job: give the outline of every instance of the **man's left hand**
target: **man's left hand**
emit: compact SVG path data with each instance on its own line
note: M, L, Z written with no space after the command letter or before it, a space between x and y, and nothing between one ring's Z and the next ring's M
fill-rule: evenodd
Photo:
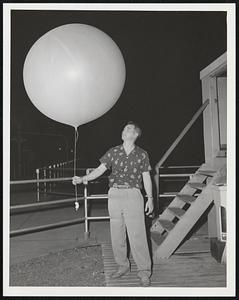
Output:
M148 214L148 216L152 214L154 208L153 199L149 199L146 203L145 206L145 210L147 216Z

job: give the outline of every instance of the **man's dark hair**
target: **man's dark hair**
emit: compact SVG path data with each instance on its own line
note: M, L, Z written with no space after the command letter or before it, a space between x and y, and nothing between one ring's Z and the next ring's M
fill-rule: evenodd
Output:
M142 131L138 124L132 121L128 121L127 125L133 125L135 129L138 134L138 138L137 136L138 139L142 134Z

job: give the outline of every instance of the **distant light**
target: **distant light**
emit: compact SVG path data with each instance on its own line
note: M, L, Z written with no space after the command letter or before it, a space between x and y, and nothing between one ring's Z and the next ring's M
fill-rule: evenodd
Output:
M73 153L73 149L71 149L71 153Z
M60 147L58 149L60 152L62 148Z

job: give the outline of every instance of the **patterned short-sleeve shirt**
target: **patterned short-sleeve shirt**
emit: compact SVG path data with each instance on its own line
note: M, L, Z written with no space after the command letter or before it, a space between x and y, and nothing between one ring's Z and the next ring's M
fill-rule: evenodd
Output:
M112 148L108 151L100 158L100 162L104 164L108 169L112 169L111 175L109 177L109 187L113 187L114 184L123 185L128 185L131 187L135 187L141 189L142 187L142 173L146 172L151 170L149 159L147 152L138 146L135 145L135 148L127 155L124 149L123 144Z

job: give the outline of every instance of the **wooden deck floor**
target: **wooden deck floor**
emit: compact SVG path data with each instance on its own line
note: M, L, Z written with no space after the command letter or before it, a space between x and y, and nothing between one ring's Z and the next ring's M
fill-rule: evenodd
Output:
M178 251L168 259L163 260L153 266L153 270L151 278L152 287L226 287L226 266L216 262L207 249L198 252L194 251L190 252L190 247L188 246L183 249L187 251ZM102 244L102 250L106 283L107 286L113 286L118 287L122 286L127 287L135 287L140 286L138 277L137 276L137 268L131 256L130 255L131 269L130 274L126 275L119 279L111 279L110 274L117 269L113 256L112 248L110 244ZM189 243L195 243L192 239Z

